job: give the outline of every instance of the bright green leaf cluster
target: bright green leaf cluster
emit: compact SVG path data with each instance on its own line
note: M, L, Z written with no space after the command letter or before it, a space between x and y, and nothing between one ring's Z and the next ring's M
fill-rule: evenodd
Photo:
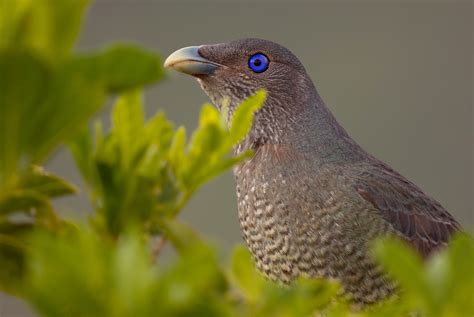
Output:
M263 103L265 96L264 92L259 92L237 108L241 115L234 120L229 129L217 110L212 105L205 105L202 110L198 129L193 134L190 142L186 143L186 134L184 128L180 128L175 131L172 125L161 112L145 123L140 93L135 90L120 96L112 112L112 129L104 137L101 125L97 123L93 138L86 132L79 136L71 145L71 149L83 175L92 190L91 194L98 214L94 221L105 232L115 237L131 226L140 226L142 231L155 234L165 230L165 218L173 217L180 211L191 196L203 183L226 170L247 157L249 153L234 157L228 155L236 141L242 138L248 132L253 114Z

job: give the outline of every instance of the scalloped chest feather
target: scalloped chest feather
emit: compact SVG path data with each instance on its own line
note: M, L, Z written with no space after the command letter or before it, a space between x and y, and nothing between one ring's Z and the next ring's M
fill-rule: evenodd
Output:
M251 252L259 270L272 280L288 283L300 276L336 278L341 281L347 294L357 303L366 304L375 302L392 294L393 288L367 256L367 241L390 230L383 220L373 215L372 211L362 209L358 214L347 212L344 187L337 183L338 178L334 176L337 171L324 168L315 172L314 166L308 166L303 159L288 155L286 150L276 146L266 146L257 152L253 159L242 164L234 170L237 186L237 197L240 224L244 239ZM324 177L329 174L334 177Z

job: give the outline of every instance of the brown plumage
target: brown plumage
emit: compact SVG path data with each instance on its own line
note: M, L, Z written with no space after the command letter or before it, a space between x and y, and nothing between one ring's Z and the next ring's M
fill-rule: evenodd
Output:
M234 150L238 153L250 148L255 151L255 156L234 169L240 222L244 238L255 259L258 268L271 279L289 283L300 275L335 278L341 281L347 294L358 304L369 304L385 298L393 292L394 288L370 257L369 246L374 239L389 234L397 235L410 243L425 257L446 244L453 232L459 229L459 224L439 203L398 173L363 150L338 123L323 102L300 61L288 49L269 41L254 39L245 39L222 44L186 48L171 54L164 65L195 76L216 106L220 108L223 98L230 100L230 114L239 103L259 88L264 88L268 91L266 103L255 116L253 127L248 135Z
M364 170L360 176L357 184L355 188L362 197L373 205L381 214L384 219L389 222L399 235L413 245L423 257L427 257L435 250L445 245L454 231L459 230L459 225L453 217L435 200L423 192L420 188L386 165L382 163L378 162L373 170Z

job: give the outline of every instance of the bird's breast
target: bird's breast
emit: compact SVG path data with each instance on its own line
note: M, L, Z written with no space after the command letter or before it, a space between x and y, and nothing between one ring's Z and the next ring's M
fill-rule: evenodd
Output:
M245 241L254 257L258 268L270 278L287 283L301 275L334 277L336 273L334 268L330 264L330 258L337 247L344 247L338 237L341 233L337 226L337 214L342 212L329 194L325 199L322 194L315 191L310 175L304 176L304 171L294 172L290 166L278 165L267 160L266 164L254 166L255 161L235 170L239 216L242 233Z
M355 301L372 302L388 295L392 289L368 256L368 242L388 229L381 225L381 220L373 215L371 210L355 205L344 188L345 181L340 182L337 176L340 172L337 168L328 167L323 170L316 171L315 167L304 162L278 163L274 157L267 156L267 160L260 160L258 152L252 160L235 169L239 217L240 224L244 239L252 254L258 268L271 279L287 283L300 276L336 278L342 281L347 292L351 293Z

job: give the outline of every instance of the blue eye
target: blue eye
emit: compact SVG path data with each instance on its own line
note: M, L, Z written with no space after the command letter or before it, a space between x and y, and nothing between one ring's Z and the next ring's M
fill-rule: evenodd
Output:
M256 53L249 58L248 63L249 68L256 73L260 73L266 71L269 65L269 61L267 57L267 56L262 53Z

